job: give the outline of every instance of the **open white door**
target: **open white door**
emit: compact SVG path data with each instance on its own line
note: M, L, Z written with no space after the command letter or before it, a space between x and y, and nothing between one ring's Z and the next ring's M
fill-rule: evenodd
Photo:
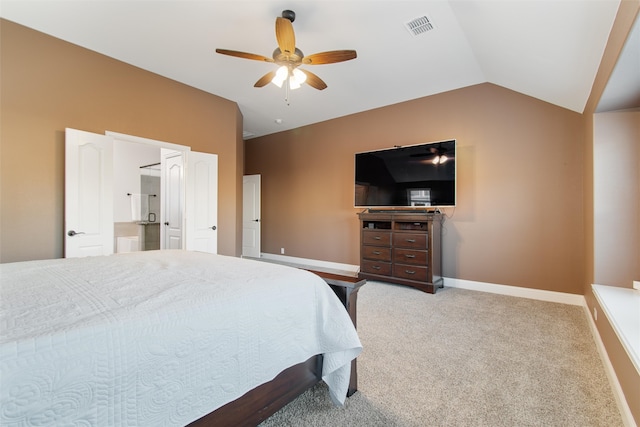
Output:
M186 173L186 222L185 226L186 236L186 249L217 254L217 227L218 155L196 152L187 152Z
M65 135L65 258L104 255L111 255L114 250L113 196L113 137L67 128Z
M260 193L261 175L247 175L243 177L243 231L242 240L243 244L242 253L243 257L248 257L259 258L261 250L261 238Z
M184 180L183 153L178 151L164 150L163 148L161 156L161 172L162 176L161 185L161 195L163 206L161 213L161 249L183 249L183 236L184 188Z

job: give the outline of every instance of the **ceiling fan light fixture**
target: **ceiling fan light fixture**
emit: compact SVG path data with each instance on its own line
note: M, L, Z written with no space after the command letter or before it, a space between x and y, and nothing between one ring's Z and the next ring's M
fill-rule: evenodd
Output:
M281 88L284 82L287 78L289 73L287 67L283 65L283 66L279 67L275 75L272 80L272 83Z
M290 77L289 80L289 87L292 91L293 90L300 88L300 84L294 77Z
M299 85L303 84L306 81L307 77L305 73L300 70L296 68L293 71L293 77Z
M272 80L272 83L281 88L284 83L288 81L288 85L289 89L294 90L300 88L302 84L306 81L307 77L305 73L295 67L291 72L288 66L284 65L278 68L275 75Z
M444 164L448 159L448 157L446 155L442 154L438 155L437 155L433 158L432 163L436 165L439 164Z

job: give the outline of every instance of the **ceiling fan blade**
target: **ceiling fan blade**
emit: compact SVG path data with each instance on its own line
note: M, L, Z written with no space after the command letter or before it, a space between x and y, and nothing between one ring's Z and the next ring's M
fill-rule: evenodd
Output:
M305 83L316 89L321 90L322 90L328 87L327 86L325 82L316 75L313 73L303 69L297 68L301 71L307 76Z
M263 87L272 81L272 80L276 74L276 71L271 71L266 74L259 79L254 85L254 87Z
M328 64L346 61L356 58L357 54L355 50L340 50L336 51L333 51L318 53L306 56L302 60L302 64L313 65Z
M295 34L293 29L292 22L288 19L277 16L275 29L278 46L283 53L287 53L287 52L291 54L295 52Z
M223 49L216 49L216 53L247 59L268 62L273 62L275 61L271 58L261 55L231 50Z

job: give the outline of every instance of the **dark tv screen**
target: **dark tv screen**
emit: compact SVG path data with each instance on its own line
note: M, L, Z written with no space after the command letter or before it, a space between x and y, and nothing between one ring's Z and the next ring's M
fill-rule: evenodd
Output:
M373 208L378 207L433 207L456 206L456 140L443 141L406 146L400 146L388 149L359 153L355 153L355 207Z

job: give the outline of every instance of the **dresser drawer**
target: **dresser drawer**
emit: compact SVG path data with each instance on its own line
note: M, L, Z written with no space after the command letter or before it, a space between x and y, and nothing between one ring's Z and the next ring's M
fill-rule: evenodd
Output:
M398 247L418 249L427 249L427 234L425 233L416 234L406 233L393 233L393 246Z
M380 275L391 276L391 263L380 262L368 260L362 260L361 272L365 273L376 274Z
M391 248L387 247L371 246L362 246L362 257L365 259L382 261L391 262Z
M390 246L391 240L391 232L383 232L376 230L372 231L364 230L363 233L363 244L367 245Z
M407 264L423 266L427 266L427 251L423 251L408 249L398 248L394 248L394 254L393 259L394 263Z
M427 267L423 267L408 265L404 265L394 264L394 277L402 278L412 280L423 282L427 282Z

